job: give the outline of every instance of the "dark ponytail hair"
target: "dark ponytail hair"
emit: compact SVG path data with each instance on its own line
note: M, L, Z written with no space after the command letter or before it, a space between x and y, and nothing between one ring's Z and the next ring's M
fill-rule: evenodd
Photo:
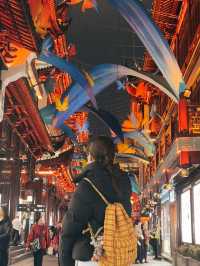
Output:
M108 172L111 178L113 188L119 197L120 197L120 190L118 185L117 178L113 173L114 159L115 157L116 147L114 143L110 137L104 136L98 136L90 141L88 148L88 151L94 160L96 162L103 166Z

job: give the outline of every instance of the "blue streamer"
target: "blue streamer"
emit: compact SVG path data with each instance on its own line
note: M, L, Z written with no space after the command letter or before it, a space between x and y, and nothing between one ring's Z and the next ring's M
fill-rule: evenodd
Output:
M123 66L118 65L106 64L102 64L104 65L99 65L93 68L90 73L95 83L93 89L94 96L98 94L104 89L116 81L128 75L131 76L137 77L141 79L145 80L158 87L159 88L175 101L177 101L177 98L171 90L168 84L160 77L158 77L131 69ZM62 113L58 113L57 117L58 119L58 125L63 123L68 117L76 112L81 109L81 107L85 105L90 99L86 91L77 83L70 88L69 95L69 100L70 104L69 108L66 112Z
M148 14L146 13L144 8L141 3L137 0L108 0L114 8L116 8L135 32L138 36L149 53L154 60L161 72L174 91L177 97L184 91L186 86L176 59L167 42L163 36L158 28Z
M60 124L60 128L65 134L67 136L71 139L74 144L78 143L77 142L77 139L75 134L74 133L71 128L69 128L66 124L62 124L61 126Z

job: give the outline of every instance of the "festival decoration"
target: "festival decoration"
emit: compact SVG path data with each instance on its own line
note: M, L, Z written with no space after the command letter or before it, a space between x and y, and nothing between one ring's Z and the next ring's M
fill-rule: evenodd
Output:
M145 156L143 156L137 153L132 154L126 153L118 153L117 152L116 157L121 158L123 158L136 159L145 163L149 163L150 162L148 158Z
M117 9L137 35L140 39L147 50L154 60L167 82L169 83L172 90L178 99L180 94L184 91L186 86L176 59L167 42L163 36L162 36L160 31L151 18L147 14L141 3L137 0L107 0L113 7Z
M142 131L136 131L138 130L131 132L127 132L125 133L125 137L128 138L136 140L141 146L143 146L148 157L153 155L155 151L155 145L149 140L148 140Z
M40 60L52 65L56 67L62 71L69 73L74 80L85 90L86 90L94 107L97 108L97 105L96 100L94 96L93 91L91 87L94 83L90 74L86 72L82 73L79 70L76 66L65 59L62 58L58 56L51 52L53 45L53 41L52 39L49 35L43 42L42 50L40 55L39 58Z
M95 95L99 94L104 89L116 81L124 77L128 76L134 76L147 81L156 86L174 100L177 101L177 97L175 95L171 90L168 84L160 77L159 78L153 75L131 69L124 66L108 64L102 64L104 65L99 65L93 68L90 72L90 74L95 84L92 89L94 94ZM69 108L66 112L62 113L58 113L57 117L58 119L58 126L71 115L78 111L83 106L90 100L86 90L77 83L70 88L69 94L69 98L70 104Z
M122 81L118 80L116 82L116 87L118 91L123 90L124 90L125 86L125 85Z
M82 3L82 9L81 7L82 12L84 12L88 9L92 9L93 7L98 13L98 5L96 0L67 0L67 4L70 5L75 5L81 3Z
M78 133L80 133L85 132L89 130L89 124L88 119L87 122L86 120L82 126L81 127L79 123L76 123L76 127L78 131Z
M137 142L137 143L143 147L144 147L144 153L145 153L147 157L152 157L155 151L155 145L146 137L142 131L136 130L134 131L124 132L124 138L131 139L132 139ZM115 138L114 141L116 144L120 142L120 140L119 138Z
M61 112L67 111L67 110L69 106L69 100L67 96L64 98L62 102L61 101L60 97L59 95L55 95L51 97L53 98L55 102L55 106L58 111Z
M125 84L125 88L127 92L130 96L135 97L136 95L136 86L130 82L126 82Z
M61 128L62 130L65 134L67 136L72 140L72 142L76 144L77 142L76 136L70 127L69 127L65 124L64 124L60 126L60 130Z
M63 21L62 17L59 11L59 7L56 6L56 1L54 0L45 0L47 1L40 0L34 1L36 0L28 0L29 5L31 14L36 31L42 38L45 38L50 31L53 34L57 34L62 33L60 26L63 22L66 23L66 21ZM66 6L65 9L66 11Z

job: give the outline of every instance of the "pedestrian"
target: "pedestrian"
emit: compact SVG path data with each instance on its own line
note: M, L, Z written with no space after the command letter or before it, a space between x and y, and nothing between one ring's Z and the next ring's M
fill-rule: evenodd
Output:
M51 255L56 255L57 257L58 253L59 240L59 236L57 230L54 226L51 226L49 230L50 240L50 244L48 250L48 255L53 256Z
M24 237L24 243L26 243L28 238L30 225L30 214L28 213L26 213L23 225Z
M12 224L13 229L12 232L13 230L12 235L12 244L16 246L19 244L20 240L20 236L22 231L22 227L23 227L19 217L19 215L15 215L17 216L13 219Z
M154 259L157 260L159 259L158 249L159 241L159 229L157 225L153 228L153 229L150 234L150 243L153 249L154 253Z
M0 207L0 266L7 266L8 264L8 252L10 237L12 226L11 222L8 215L6 207Z
M111 139L110 138L101 136L91 141L88 148L89 156L89 164L75 180L75 182L79 184L70 202L68 210L63 219L63 226L61 238L60 253L60 266L72 266L76 265L81 266L93 266L99 263L92 261L92 258L96 260L98 256L94 256L94 248L91 244L91 235L87 233L93 231L93 236L98 235L98 241L92 244L96 244L95 249L100 257L102 256L102 235L97 232L100 232L104 225L105 211L107 212L106 205L102 199L103 196L111 203L120 202L130 217L131 215L131 205L130 201L131 191L131 187L129 179L126 173L121 170L117 165L114 165L115 147ZM99 193L95 191L94 187L98 189ZM90 182L92 182L94 186L92 186ZM100 196L99 191L102 195Z
M143 247L144 247L143 250L143 257L145 261L145 263L149 262L147 260L147 255L149 244L149 236L148 223L144 223L143 225L142 223L142 231L144 240Z
M58 235L58 242L60 243L61 236L62 230L62 219L61 219L57 222L56 227L56 228ZM59 249L58 250L58 265L60 266L60 262Z
M44 219L41 215L40 213L36 213L35 219L35 223L32 225L27 241L26 246L28 250L31 249L32 249L34 258L34 266L42 266L43 261L43 257L45 253L49 246L50 240L49 235L48 228L45 224Z
M135 225L136 232L137 238L137 252L136 265L139 261L139 263L143 263L144 253L144 237L143 235L141 222L138 220L136 220Z

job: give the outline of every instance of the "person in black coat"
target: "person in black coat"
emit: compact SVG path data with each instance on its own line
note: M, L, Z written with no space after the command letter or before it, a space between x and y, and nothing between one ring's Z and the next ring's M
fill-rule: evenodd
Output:
M99 190L106 198L110 203L119 202L123 205L129 216L131 216L131 205L130 201L131 191L131 187L129 179L126 173L120 170L118 166L113 164L115 153L115 147L111 139L107 137L98 137L89 143L89 154L93 162L88 165L81 174L74 181L79 184L69 205L69 208L63 219L63 230L60 243L60 266L75 266L75 260L80 261L90 261L93 254L92 248L89 244L90 240L88 235L88 245L83 245L84 241L82 231L87 228L88 223L90 223L94 232L97 232L98 229L103 226L106 206L98 195L84 178L86 177L92 181Z
M8 264L8 251L10 238L11 228L12 230L12 225L7 213L7 209L4 207L0 207L0 266L7 266Z

